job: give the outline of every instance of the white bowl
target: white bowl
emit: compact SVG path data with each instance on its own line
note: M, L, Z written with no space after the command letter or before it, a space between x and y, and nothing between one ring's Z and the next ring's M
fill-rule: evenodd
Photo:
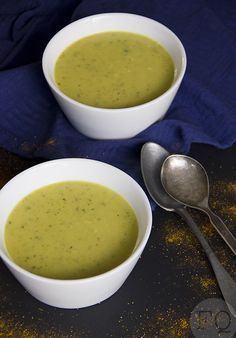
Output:
M186 56L184 48L181 42L173 32L163 25L151 19L145 17L132 14L122 13L107 13L87 17L74 22L65 27L60 31L51 39L46 48L43 55L42 64L44 75L55 97L68 119L75 128L85 135L97 139L121 139L133 137L164 116L177 92L185 72L186 66ZM78 102L68 97L60 91L56 85L54 77L54 68L56 60L64 49L77 40L83 37L93 34L108 31L127 31L144 35L159 42L170 53L175 65L175 75L173 83L169 89L159 97L151 101L144 104L128 108L116 109L109 109L92 107Z
M60 159L42 163L24 171L16 176L3 187L0 192L0 254L3 261L17 279L32 296L49 305L62 308L80 308L92 305L101 302L116 292L124 282L132 270L139 258L146 244L150 234L152 222L152 215L149 202L145 194L139 185L132 178L122 171L110 165L97 161L85 159ZM59 280L42 277L31 273L23 269L13 262L7 252L4 241L4 233L6 220L14 207L22 198L31 192L43 186L53 183L67 180L83 180L98 183L108 187L123 196L130 204L134 210L138 221L139 231L137 242L132 254L121 264L110 271L94 277L74 280Z

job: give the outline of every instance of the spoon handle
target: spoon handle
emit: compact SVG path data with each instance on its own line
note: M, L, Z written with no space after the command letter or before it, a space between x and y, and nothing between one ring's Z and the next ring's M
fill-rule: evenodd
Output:
M206 212L208 215L212 224L229 247L236 256L236 239L228 228L222 220L213 212L212 212L210 208L201 209Z
M224 299L232 315L236 318L236 284L229 274L224 268L215 255L213 251L204 236L191 216L185 208L180 208L175 210L187 223L199 241L203 248L207 256L215 274L216 278Z

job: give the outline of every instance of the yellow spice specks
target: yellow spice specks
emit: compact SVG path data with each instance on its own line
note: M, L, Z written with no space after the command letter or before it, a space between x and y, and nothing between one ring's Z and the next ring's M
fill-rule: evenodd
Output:
M213 278L204 278L200 277L200 284L202 288L207 289L208 289L213 286L214 288L216 285L216 280Z

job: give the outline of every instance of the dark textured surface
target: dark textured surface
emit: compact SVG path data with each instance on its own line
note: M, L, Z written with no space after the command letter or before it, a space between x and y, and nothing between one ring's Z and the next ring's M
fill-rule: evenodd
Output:
M0 337L97 337L101 338L106 337L189 337L191 331L189 323L190 314L194 307L202 300L213 297L220 297L220 292L215 282L213 274L200 247L185 224L175 214L166 212L158 208L155 213L152 234L143 255L127 281L114 296L100 304L89 308L74 310L64 310L50 307L41 303L28 294L16 281L1 261L0 264ZM235 222L236 196L235 163L235 147L224 150L218 150L210 146L202 145L193 145L190 154L204 165L209 175L210 183L210 203L215 211L223 218L232 231L236 234ZM212 228L206 216L197 210L192 213L224 265L236 280L235 258ZM20 158L0 149L0 178L1 186L17 173L39 161L32 161Z

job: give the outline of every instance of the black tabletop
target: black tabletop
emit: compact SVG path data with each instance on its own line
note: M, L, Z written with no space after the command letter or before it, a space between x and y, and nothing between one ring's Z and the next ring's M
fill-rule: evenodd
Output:
M186 224L176 214L162 210L158 207L154 215L152 233L142 256L135 268L124 284L116 294L100 304L88 308L72 310L60 309L48 306L38 301L25 291L4 265L0 261L0 337L120 337L191 337L190 315L196 305L207 298L221 298L221 294L217 284L212 270L201 247ZM192 146L190 155L202 163L208 172L210 184L210 204L213 210L220 216L235 235L236 205L235 146L225 150L219 150L210 146L200 144ZM235 257L216 232L205 214L196 210L190 210L192 215L205 235L223 265L236 281ZM12 177L19 172L38 162L20 158L0 148L0 185L2 186Z

